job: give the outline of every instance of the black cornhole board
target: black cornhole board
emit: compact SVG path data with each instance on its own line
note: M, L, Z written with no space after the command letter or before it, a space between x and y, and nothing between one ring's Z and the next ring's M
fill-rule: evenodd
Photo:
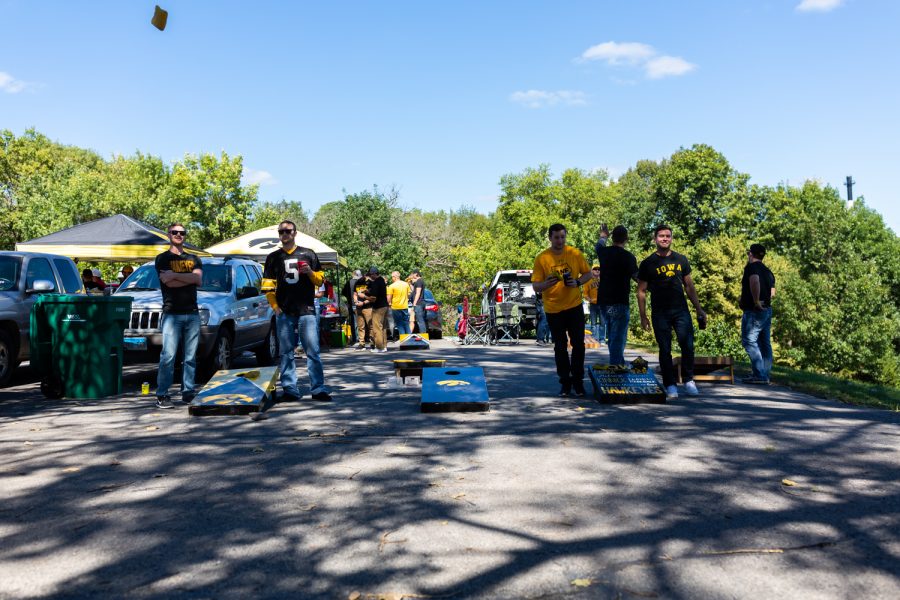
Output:
M488 393L483 369L479 367L468 367L464 368L429 368L423 369L422 392L420 403L420 411L424 413L449 412L475 412L488 411L490 406Z
M446 360L442 359L415 360L407 359L395 359L393 363L396 376L402 378L413 376L422 377L422 372L423 368L441 368L445 366Z
M589 374L594 391L594 396L599 402L607 404L630 404L645 403L666 404L665 392L654 375L650 373L619 372L591 369Z

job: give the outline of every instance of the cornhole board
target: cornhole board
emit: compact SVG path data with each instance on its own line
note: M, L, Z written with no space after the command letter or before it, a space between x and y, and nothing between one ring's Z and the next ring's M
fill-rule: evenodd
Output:
M420 411L424 413L449 412L473 412L488 411L490 407L488 394L483 369L479 367L471 367L459 368L423 368L422 393L420 403Z
M665 392L655 376L651 372L639 373L627 370L621 372L591 368L589 374L594 391L594 396L600 403L609 404L630 404L645 403L666 404Z
M441 368L445 366L446 360L442 359L419 360L403 359L397 359L393 361L395 375L399 378L403 378L413 376L422 377L423 368Z
M400 334L400 340L398 345L398 349L403 350L421 350L430 348L430 344L428 334Z
M213 415L242 415L261 411L264 403L274 391L279 372L278 366L262 367L261 368L224 370L218 371L200 391L189 405L189 414L194 416Z
M694 380L708 382L726 382L734 384L734 376L733 357L725 356L706 357L696 356L694 359ZM673 358L673 365L675 369L676 382L682 384L681 369L681 356Z

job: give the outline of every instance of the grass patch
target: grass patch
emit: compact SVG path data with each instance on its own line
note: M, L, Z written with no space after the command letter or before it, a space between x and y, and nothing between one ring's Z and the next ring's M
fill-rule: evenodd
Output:
M775 365L770 375L770 379L773 383L788 387L793 390L821 398L837 400L849 404L900 412L900 389L844 379L836 376L816 373ZM628 349L656 356L659 351L655 346L628 343ZM749 363L735 361L735 378L749 376L751 372Z
M836 376L803 371L775 365L770 375L770 380L774 383L817 397L836 400L853 405L884 409L900 412L900 389L844 379ZM750 363L739 363L735 362L736 377L740 370L741 376L750 375Z

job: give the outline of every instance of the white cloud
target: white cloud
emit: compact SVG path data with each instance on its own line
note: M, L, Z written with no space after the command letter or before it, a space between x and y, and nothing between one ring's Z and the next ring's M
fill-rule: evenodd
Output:
M584 51L580 58L585 61L596 60L601 60L606 62L610 65L631 64L637 64L646 60L654 56L656 52L653 47L642 43L630 42L617 43L613 41L609 41L591 47Z
M591 47L584 51L576 61L580 62L595 61L602 61L611 66L630 66L642 69L646 77L650 79L684 75L695 69L695 65L680 57L665 55L660 55L654 47L647 44L635 42L621 42L609 41ZM629 84L633 81L616 79L615 82L621 84Z
M841 6L844 2L844 0L802 0L799 5L796 6L796 10L802 12L828 12Z
M261 186L270 185L274 185L279 182L274 178L272 174L264 170L257 170L245 167L242 178L247 186L257 184Z
M669 56L660 56L647 61L644 67L647 77L651 79L657 79L672 76L681 76L695 69L695 65L679 57Z
M518 91L513 93L509 96L510 101L520 104L528 108L542 108L561 104L568 106L583 106L587 104L586 96L584 92L563 90L557 91L530 90L526 91Z
M10 94L18 93L24 91L29 85L25 82L17 79L5 72L0 72L0 90Z

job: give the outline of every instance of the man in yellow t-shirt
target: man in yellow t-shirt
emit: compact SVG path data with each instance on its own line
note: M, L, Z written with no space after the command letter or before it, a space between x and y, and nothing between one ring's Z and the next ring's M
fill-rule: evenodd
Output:
M392 282L387 288L387 295L395 326L399 334L407 334L411 333L409 322L409 297L411 288L409 284L402 279L398 271L391 272Z
M600 269L600 265L593 265L591 270L593 278L583 286L584 294L584 298L588 303L590 322L590 329L593 336L597 342L602 343L606 342L606 321L598 300Z
M535 259L532 276L534 292L542 294L544 309L554 342L554 352L557 372L561 385L560 396L568 396L573 390L576 396L585 396L585 390L583 385L585 348L584 343L584 317L580 287L592 278L591 270L582 253L576 248L566 245L567 230L562 224L554 224L548 228L550 247L539 254ZM572 347L571 361L567 347L567 341Z

